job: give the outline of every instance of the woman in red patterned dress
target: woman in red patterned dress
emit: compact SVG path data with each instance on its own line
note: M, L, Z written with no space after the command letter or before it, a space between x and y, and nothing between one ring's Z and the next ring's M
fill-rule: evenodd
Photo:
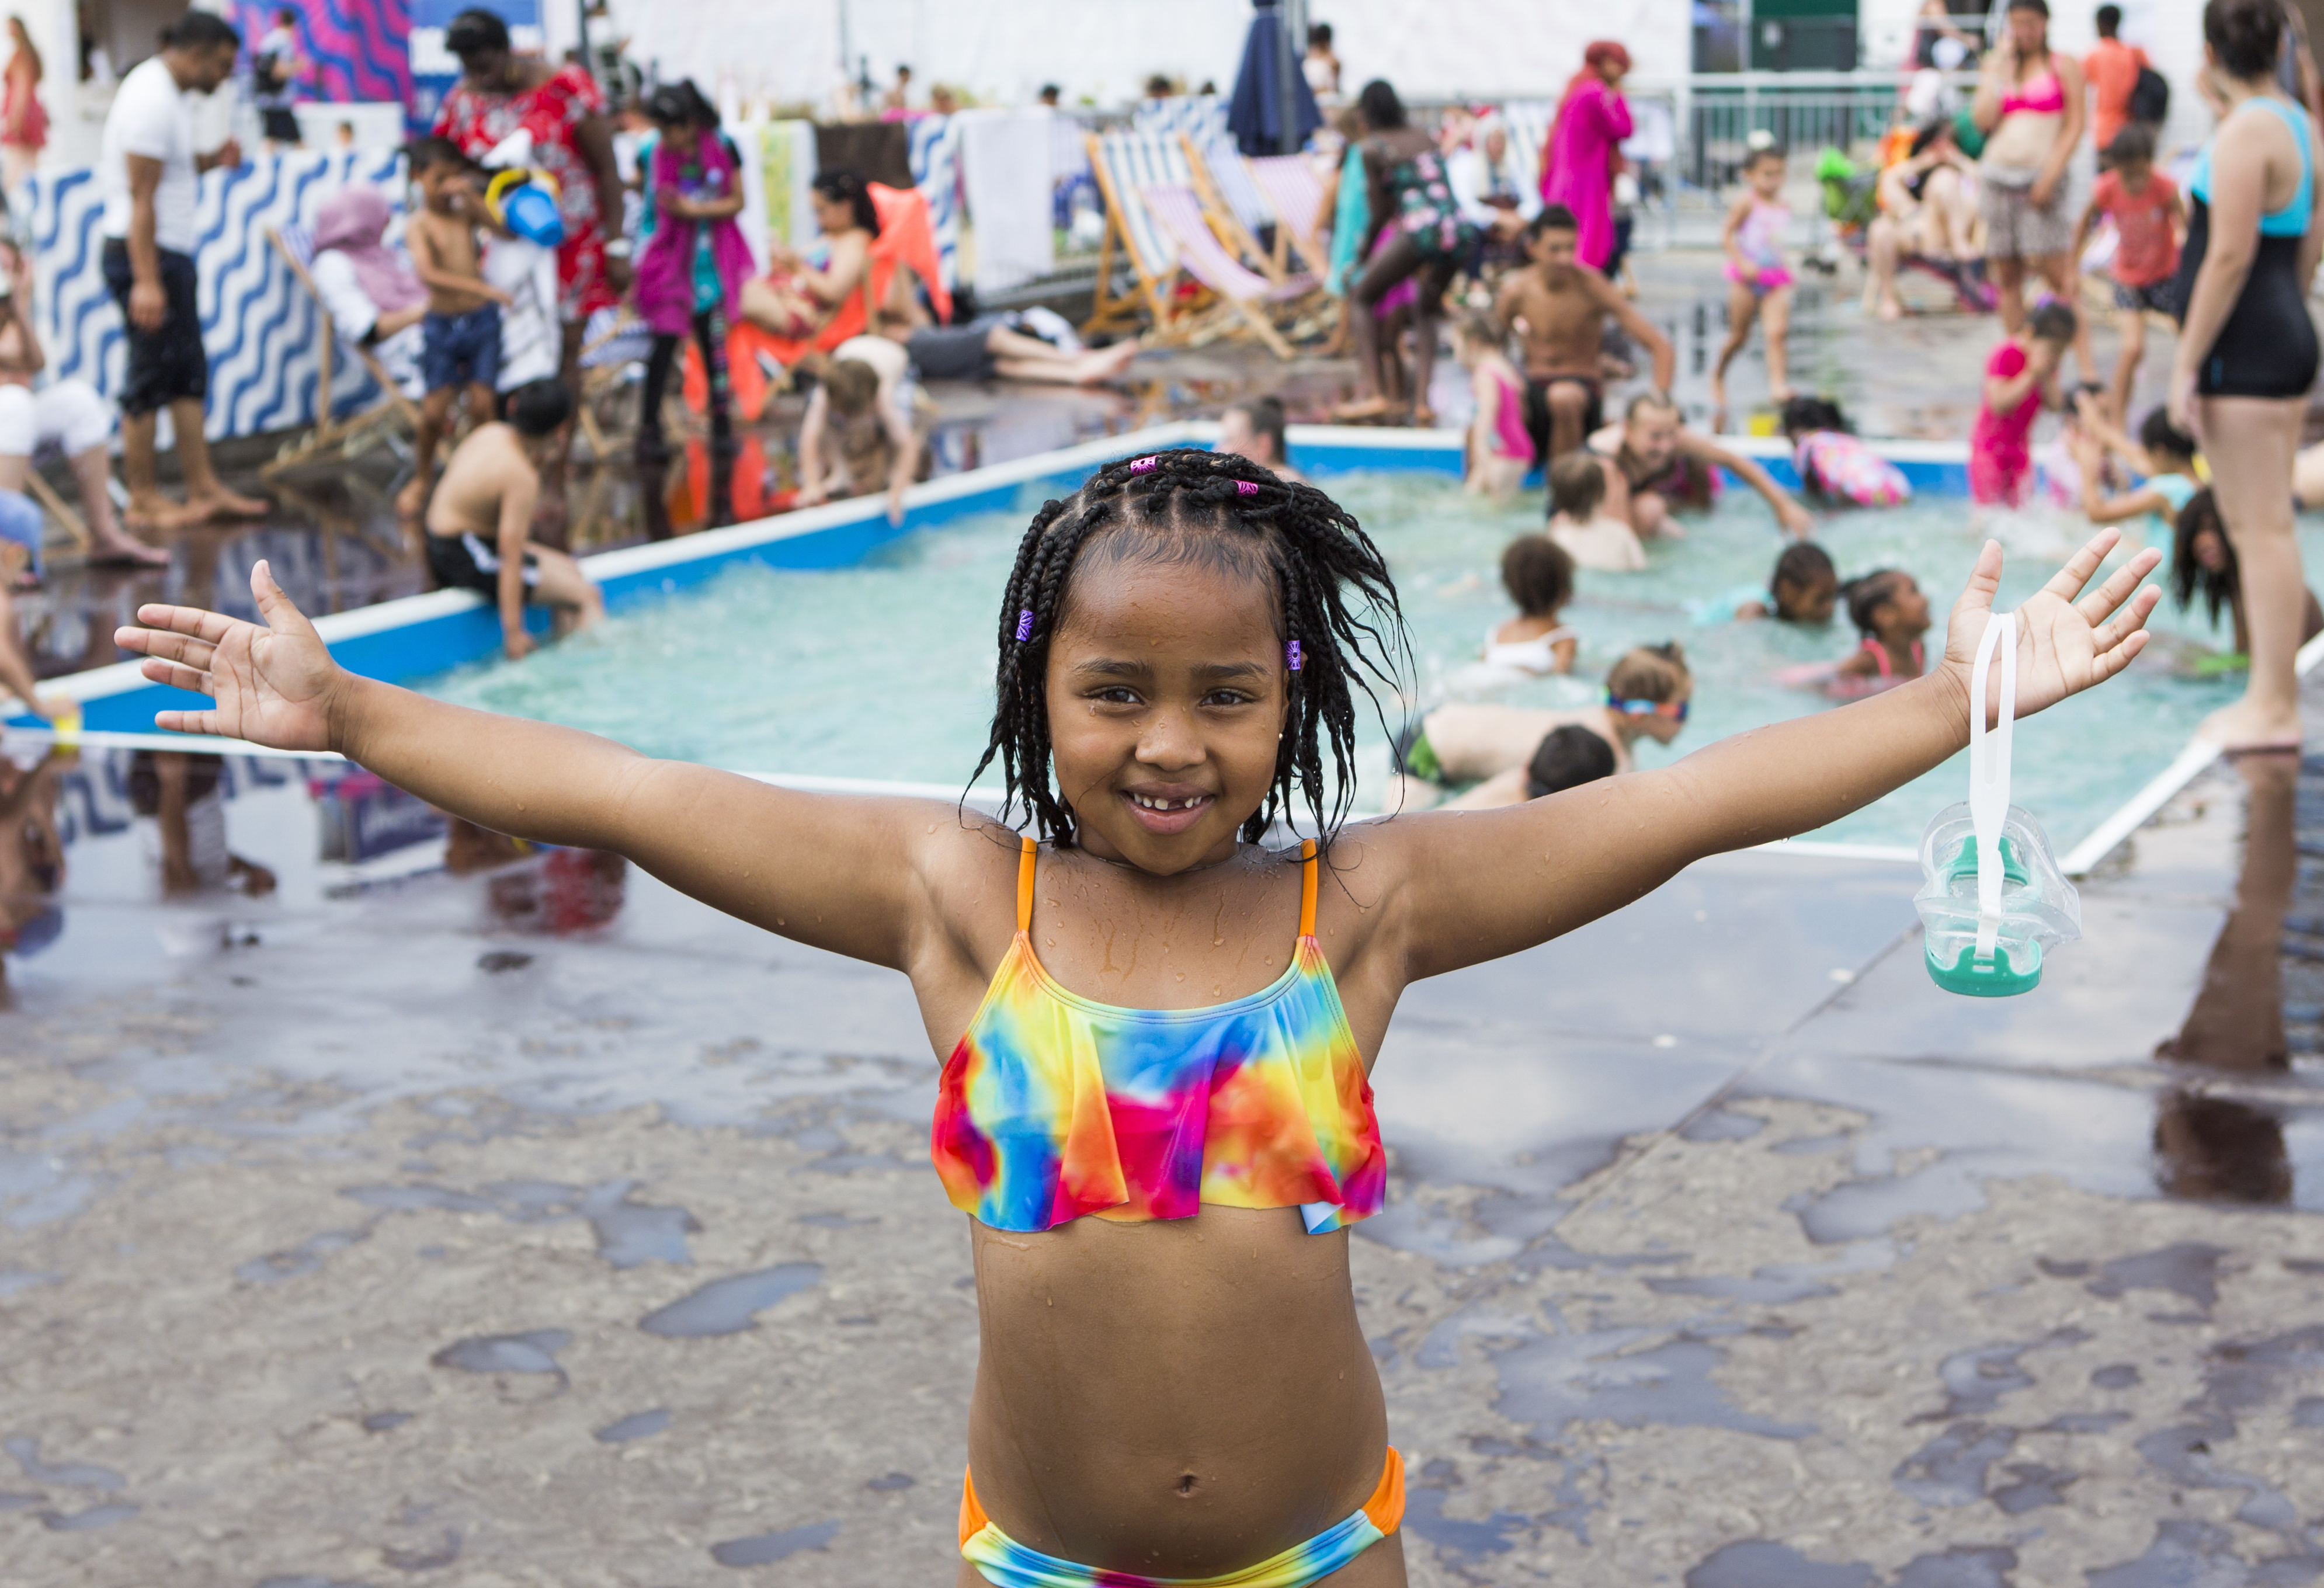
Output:
M480 158L519 129L531 133L534 165L556 178L565 236L557 252L563 338L562 379L577 398L583 329L594 311L615 305L631 283L630 240L622 235L622 190L599 89L581 66L558 67L514 54L506 23L492 12L471 8L456 17L446 31L445 48L461 61L463 75L443 98L433 130L475 158ZM562 503L564 469L561 456L543 475L543 506Z

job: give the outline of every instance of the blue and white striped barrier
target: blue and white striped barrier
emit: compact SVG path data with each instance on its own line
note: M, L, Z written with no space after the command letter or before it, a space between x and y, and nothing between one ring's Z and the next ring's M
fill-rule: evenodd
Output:
M1250 180L1227 123L1228 103L1215 96L1178 96L1142 100L1132 112L1132 126L1139 132L1187 136L1201 153L1221 198L1246 226L1255 233L1276 223L1276 214Z
M952 116L930 115L908 122L908 161L915 185L927 202L937 254L940 280L948 292L957 286L957 259L963 208L960 171L961 134Z
M314 225L321 200L352 180L380 186L400 214L405 188L400 152L371 150L263 155L235 170L208 172L201 180L198 213L199 304L211 370L205 432L213 439L255 434L312 423L318 413L319 324L317 308L266 240L266 229ZM37 175L29 185L37 293L36 317L55 376L84 378L109 399L120 389L124 356L122 319L101 272L103 205L93 170ZM368 402L377 393L359 360L339 362L331 399L336 410Z

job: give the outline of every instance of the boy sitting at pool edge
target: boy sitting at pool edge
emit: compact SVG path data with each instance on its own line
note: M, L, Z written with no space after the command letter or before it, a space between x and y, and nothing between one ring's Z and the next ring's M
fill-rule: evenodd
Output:
M1402 1465L1351 1288L1347 1228L1383 1208L1388 1177L1368 1071L1410 983L1531 947L1621 908L1702 857L1822 827L1950 759L1995 697L1971 698L1969 668L2004 568L2000 545L1987 541L1951 620L1942 665L1879 697L1751 730L1658 770L1596 782L1506 809L1349 822L1358 692L1397 682L1410 653L1388 566L1359 525L1331 499L1231 457L1185 448L1110 465L1034 517L997 605L996 706L986 751L1029 836L943 800L807 792L636 752L572 728L479 713L345 671L259 562L251 583L265 627L197 609L149 604L117 637L151 679L213 697L204 709L159 713L161 729L228 734L294 752L334 750L442 809L512 836L619 853L678 890L785 937L908 974L942 1066L930 1154L973 1249L980 1332L961 1510L961 1583L1093 1585L1111 1572L1178 1582L1234 1573L1282 1588L1402 1585ZM2116 674L2144 648L2151 550L2085 593L2116 535L2102 531L2018 611L2016 712L2027 716ZM1279 851L1261 842L1295 807L1317 836Z
M524 624L524 607L534 601L551 607L560 633L588 627L604 616L602 595L569 554L528 540L541 473L572 411L571 397L558 380L541 380L520 388L506 398L507 420L478 425L455 449L428 504L425 522L428 566L440 586L473 590L498 606L506 658L519 660L536 647Z

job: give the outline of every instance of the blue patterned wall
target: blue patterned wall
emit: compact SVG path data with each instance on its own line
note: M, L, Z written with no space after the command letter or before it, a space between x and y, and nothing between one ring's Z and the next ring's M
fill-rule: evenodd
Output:
M293 428L316 418L319 367L317 308L265 238L266 229L314 223L321 199L350 180L366 180L384 189L400 215L405 189L400 152L374 150L261 155L233 171L213 171L200 179L199 305L211 368L206 432L214 439ZM119 388L124 357L122 319L101 274L102 208L93 170L32 178L30 218L36 265L37 317L55 375L85 378L108 397ZM368 402L376 390L359 362L339 358L334 383L335 409Z

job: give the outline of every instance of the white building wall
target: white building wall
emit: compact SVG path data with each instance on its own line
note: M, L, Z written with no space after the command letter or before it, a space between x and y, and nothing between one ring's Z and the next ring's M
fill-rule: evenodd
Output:
M640 42L632 50L638 60L658 60L664 77L692 76L706 92L750 100L822 101L841 83L841 10L844 3L852 77L856 56L867 58L873 80L884 89L899 61L913 67L917 97L937 81L964 88L983 103L1028 104L1044 82L1059 83L1068 101L1116 105L1138 96L1147 78L1157 72L1197 88L1205 78L1230 89L1253 14L1250 0L997 0L981 6L927 0L612 0L618 31ZM1310 20L1333 23L1350 92L1371 77L1385 77L1407 97L1551 95L1576 69L1587 42L1618 38L1630 49L1639 78L1669 80L1690 66L1692 12L1683 0L1309 0ZM548 0L552 46L570 39L569 0Z

